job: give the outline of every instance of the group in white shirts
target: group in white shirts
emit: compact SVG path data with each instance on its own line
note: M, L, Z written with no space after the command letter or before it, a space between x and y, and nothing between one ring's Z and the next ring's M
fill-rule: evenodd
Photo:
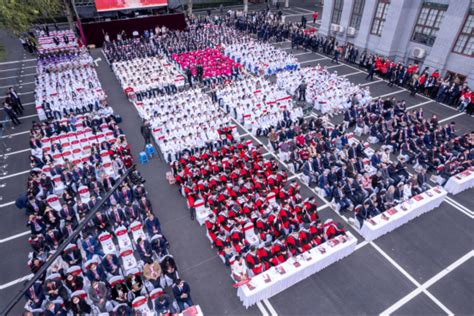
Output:
M295 70L301 67L296 57L267 43L259 42L251 38L245 37L243 41L225 47L225 54L246 67L246 69L255 74L259 74L270 75L278 73L285 70Z
M345 78L337 75L337 71L331 74L325 67L318 65L315 67L310 67L293 71L284 72L277 74L277 85L292 95L298 95L299 86L304 82L306 85L306 100L313 105L315 109L325 114L327 113L331 114L349 108L355 96L360 105L370 104L371 99L368 87L364 89L357 85L355 85Z
M146 97L140 102L135 102L136 107L141 117L150 122L153 130L153 135L157 143L167 162L171 162L178 159L185 154L193 154L196 150L200 150L206 148L217 148L214 146L221 146L223 142L226 142L226 135L222 133L223 129L231 132L234 137L238 136L236 128L232 126L230 117L219 109L218 105L212 102L211 98L198 88L195 88L172 95L164 95L156 97Z
M174 64L170 63L166 57L160 56L153 56L155 57L139 58L129 60L113 62L112 66L113 70L117 77L123 89L132 88L139 98L140 100L142 93L147 93L151 94L176 92L178 87L183 87L185 82L185 78Z
M49 119L53 118L58 119L70 114L79 114L93 111L97 111L103 106L106 96L102 89L95 69L93 65L92 58L87 52L79 54L71 54L69 59L60 60L60 61L48 64L39 63L37 67L37 82L35 91L36 107L40 115L44 115Z
M303 111L301 107L295 107L291 96L287 94L284 90L280 89L275 85L264 79L251 76L247 76L245 79L237 81L218 90L216 94L221 105L237 120L243 123L246 128L256 135L266 135L273 128L282 127L295 122L298 118L303 117Z
M87 53L83 54L74 55L69 59L53 63L47 65L39 63L37 69L38 77L35 92L36 101L36 106L40 115L45 115L49 119L59 119L72 113L77 114L99 110L107 97L101 87L97 74L92 62L92 58Z

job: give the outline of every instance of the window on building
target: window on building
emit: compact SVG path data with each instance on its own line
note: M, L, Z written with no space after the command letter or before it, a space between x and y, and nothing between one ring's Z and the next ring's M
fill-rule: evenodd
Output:
M335 0L334 3L333 9L331 22L334 24L340 24L342 12L343 10L343 0Z
M387 15L390 2L389 0L379 0L377 6L371 29L371 34L379 36L381 36L383 28L386 18Z
M431 46L433 45L439 30L439 27L442 21L447 8L447 6L433 3L425 2L422 7L417 20L412 37L412 41Z
M351 19L350 22L350 26L355 28L355 29L359 30L362 18L365 2L365 0L354 0L352 11Z
M453 48L453 52L473 57L474 49L474 36L473 32L474 24L474 11L472 8L469 13L459 34L455 44Z

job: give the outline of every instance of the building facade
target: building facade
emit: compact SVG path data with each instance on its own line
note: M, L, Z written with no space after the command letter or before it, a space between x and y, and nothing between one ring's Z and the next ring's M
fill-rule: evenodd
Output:
M438 68L442 73L451 72L457 74L463 79L467 79L470 85L474 87L474 0L325 0L320 29L321 34L335 37L339 43L350 42L361 50L367 50L380 55L386 56L405 63L416 63L423 67L427 66L433 70Z

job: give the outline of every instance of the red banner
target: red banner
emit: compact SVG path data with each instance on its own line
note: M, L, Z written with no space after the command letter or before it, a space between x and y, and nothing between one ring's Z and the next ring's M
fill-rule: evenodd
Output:
M162 6L168 6L168 0L95 0L96 7L97 11L108 11L117 10L134 9L151 7Z

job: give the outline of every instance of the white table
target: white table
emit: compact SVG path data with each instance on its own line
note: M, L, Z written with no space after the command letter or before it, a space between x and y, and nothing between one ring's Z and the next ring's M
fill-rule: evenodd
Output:
M449 179L445 185L444 186L445 190L450 193L454 195L459 193L470 188L474 187L474 170L470 169L472 170L467 170L451 177Z
M359 233L367 240L371 241L399 227L417 217L439 206L447 195L447 193L441 186L437 186L394 207L395 213L390 214L390 210L385 211L385 212L374 217L370 220L365 220L361 229L359 229Z
M262 300L267 299L281 292L295 284L307 278L313 274L342 259L355 251L357 240L350 232L346 232L348 239L342 243L342 236L339 236L335 239L340 242L336 245L332 246L327 242L312 249L297 257L300 267L294 265L295 258L291 258L278 266L285 270L285 274L280 274L274 267L252 278L249 284L255 288L250 289L248 285L243 285L238 288L237 294L243 304L247 308ZM267 277L271 278L269 282L264 282ZM321 248L325 250L324 254L320 250ZM307 260L310 256L312 260Z

